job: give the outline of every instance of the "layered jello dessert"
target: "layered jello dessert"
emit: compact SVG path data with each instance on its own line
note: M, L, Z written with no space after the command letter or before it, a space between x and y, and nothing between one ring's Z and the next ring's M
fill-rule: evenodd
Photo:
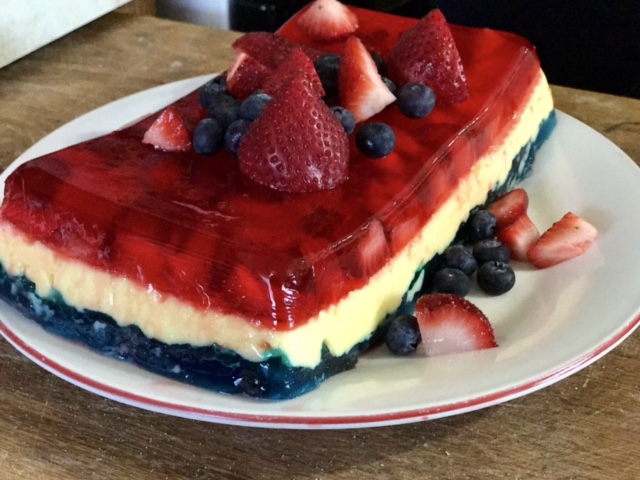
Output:
M339 160L335 151L324 152L328 162L339 161L340 182L324 182L324 164L314 167L318 180L292 189L265 180L262 170L242 167L261 154L259 143L243 144L249 135L259 139L260 114L246 125L247 133L230 149L195 148L193 133L210 113L195 91L166 109L121 130L53 152L19 166L6 180L0 216L0 295L7 302L51 332L156 373L216 391L273 399L288 399L312 390L330 376L354 367L360 355L377 342L388 318L411 310L424 287L433 260L451 244L471 211L510 189L530 172L538 149L551 133L555 120L551 94L533 47L525 40L504 32L449 26L463 69L464 95L451 99L434 84L435 106L424 118L410 118L397 107L392 87L379 111L358 116L353 133L344 133ZM397 88L409 81L391 57L402 36L420 21L350 7L355 21L353 31L328 39L310 35L296 15L277 34L277 43L305 53L311 63L328 54L344 55L345 49L364 49L389 69L373 82L379 85L388 73ZM296 143L295 124L317 128L317 110L290 101L299 84L280 81L287 88L271 90L270 101L290 110L295 121L285 129L271 123L266 127L287 150L310 150ZM394 132L394 144L390 152L372 159L356 145L358 132L370 124L384 124ZM186 135L177 147L163 148L148 133L161 115L178 117ZM342 95L328 100L326 84L311 94L315 80L308 76L303 81L305 93L339 107ZM254 60L242 37L236 47L238 55ZM267 78L275 68L262 61L253 66ZM230 72L237 76L246 65L238 60ZM280 174L289 167L274 160L273 169Z

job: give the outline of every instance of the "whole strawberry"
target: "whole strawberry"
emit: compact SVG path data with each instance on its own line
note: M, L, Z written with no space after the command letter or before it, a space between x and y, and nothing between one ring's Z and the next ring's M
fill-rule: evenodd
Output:
M255 182L281 191L292 192L308 192L333 188L346 180L349 160L349 145L347 136L341 123L324 102L307 78L303 76L292 79L287 88L269 102L260 115L252 124L239 145L238 156L241 171Z
M450 103L463 102L468 96L468 87L459 53L448 25L444 16L440 10L434 9L414 26L403 34L394 47L389 57L388 64L389 77L399 86L414 82L426 84L434 91L438 100Z

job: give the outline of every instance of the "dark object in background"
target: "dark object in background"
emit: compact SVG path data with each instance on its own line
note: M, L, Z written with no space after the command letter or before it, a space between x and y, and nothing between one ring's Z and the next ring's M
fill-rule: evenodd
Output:
M440 8L449 22L462 25L505 30L524 36L536 46L542 64L550 83L632 97L640 98L640 0L383 0L343 0L346 4L418 18L424 16L433 6ZM310 0L229 0L230 29L242 31L273 31Z

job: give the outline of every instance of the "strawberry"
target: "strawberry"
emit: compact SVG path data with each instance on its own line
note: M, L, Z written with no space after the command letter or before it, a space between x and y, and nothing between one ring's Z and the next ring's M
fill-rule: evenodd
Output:
M271 70L276 68L289 57L293 50L300 47L310 59L314 63L323 53L312 47L300 45L295 42L273 33L261 32L252 32L244 35L235 41L232 46L236 54L243 53L248 55Z
M325 93L313 63L305 53L299 48L295 48L288 57L286 61L282 62L266 79L261 87L263 92L273 97L285 86L290 82L292 78L300 75L306 78L310 83L311 88L320 96L323 97Z
M518 188L512 190L499 198L488 206L487 210L495 216L498 222L498 230L503 229L512 223L523 214L527 212L529 201L528 193L523 188Z
M540 234L537 228L530 218L527 213L523 213L514 221L502 229L498 229L497 235L497 239L509 248L510 258L521 261L528 261L527 253L532 245L540 238Z
M357 249L357 272L358 276L366 278L374 274L385 264L391 253L389 245L387 241L382 223L376 219L372 219L365 228L363 233L358 242Z
M391 51L387 65L390 78L400 87L411 82L422 83L430 87L435 93L437 99L449 103L463 102L468 96L468 90L467 83L459 53L448 25L444 16L440 10L434 9L410 29L403 34Z
M297 23L300 29L309 37L315 40L330 40L346 36L355 32L358 27L358 20L356 14L337 0L316 0L297 18Z
M381 111L388 105L394 102L396 98L383 81L371 55L361 41L356 36L348 37L338 71L338 82L341 105L352 112L357 122L365 120Z
M587 251L596 240L598 233L595 227L575 214L569 212L542 234L538 241L529 249L527 256L529 261L537 268L547 268L580 255Z
M189 151L191 148L191 142L189 133L184 123L182 118L174 106L170 106L161 113L144 134L142 142L153 145L155 148L164 151Z
M304 78L296 77L289 82L286 95L278 95L267 104L261 114L251 125L239 145L238 156L240 169L243 173L256 182L278 190L292 192L306 192L333 188L346 180L349 160L349 143L343 127L337 118Z
M426 354L430 356L476 350L492 348L497 346L492 326L487 318L481 310L469 301L459 296L451 294L429 294L419 297L416 306L416 314Z
M270 71L267 67L246 53L240 52L236 57L234 62L227 72L227 88L230 93L240 100L244 99L262 86L265 77Z

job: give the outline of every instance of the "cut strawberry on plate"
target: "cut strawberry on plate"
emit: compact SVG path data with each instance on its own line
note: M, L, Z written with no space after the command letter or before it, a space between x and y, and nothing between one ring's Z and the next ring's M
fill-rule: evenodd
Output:
M346 180L349 160L349 143L343 127L337 118L304 78L296 77L289 82L286 94L281 94L272 99L266 106L258 118L252 123L239 146L238 155L240 170L255 182L278 190L290 192L307 192L333 188Z
M599 232L594 226L575 214L569 212L542 234L538 241L529 249L527 258L536 268L547 268L578 256L587 251L595 242Z
M529 198L527 192L521 188L516 188L502 196L488 206L487 210L493 214L496 218L498 223L498 229L503 229L515 221L519 217L527 212L529 203Z
M171 106L163 111L144 134L142 142L153 145L157 149L164 151L189 151L191 148L191 141L189 133L182 118L175 107Z
M463 102L468 96L468 87L459 53L448 25L444 16L440 10L434 9L409 30L404 33L393 48L388 61L389 76L399 87L412 82L422 83L430 87L436 93L436 99L449 103Z
M514 221L502 229L498 228L497 239L509 248L510 258L520 261L528 261L527 253L531 247L540 238L540 234L537 228L530 218L527 213L523 213Z
M371 55L361 41L356 37L351 36L347 41L338 71L338 82L341 105L353 113L357 122L365 120L381 111L388 105L394 102L396 98L383 81L379 73L376 65Z
M427 294L419 298L416 307L416 314L426 354L430 356L492 348L497 346L492 326L487 318L481 310L469 301L459 296L450 294Z
M305 53L299 48L295 48L286 60L279 65L266 79L260 89L265 93L271 96L275 96L282 88L286 88L287 84L296 76L301 76L305 78L309 81L311 87L319 96L323 97L325 93L313 63Z
M315 0L298 18L297 23L300 29L309 37L316 40L330 40L346 36L355 32L358 27L358 20L356 15L348 7L336 0Z

